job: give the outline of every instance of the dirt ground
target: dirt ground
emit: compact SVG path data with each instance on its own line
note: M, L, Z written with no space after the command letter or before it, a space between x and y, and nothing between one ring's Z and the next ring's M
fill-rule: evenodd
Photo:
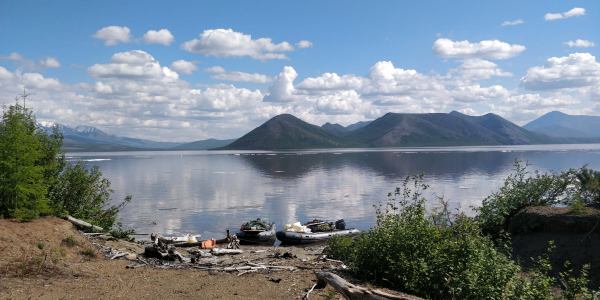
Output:
M217 258L217 265L251 260L268 264L309 268L292 271L264 271L260 273L247 273L237 277L237 272L231 273L215 271L164 269L145 267L126 269L132 262L122 259L110 260L76 230L70 222L54 218L45 218L27 223L22 223L10 220L0 220L0 294L0 299L180 299L301 299L316 282L315 269L338 268L340 263L317 261L323 251L323 246L300 248L296 247L242 246L243 254ZM104 241L104 245L120 251L143 253L144 246L122 241ZM315 289L310 295L310 299L342 299L341 295L328 285L325 289ZM277 252L289 252L297 257L292 259L270 258L266 257ZM278 283L271 281L281 279Z
M556 247L549 256L553 268L552 275L557 277L558 273L566 270L564 266L565 261L569 261L575 271L575 275L579 276L582 264L590 264L589 283L588 287L595 290L600 289L600 258L599 254L600 244L600 226L596 226L600 223L600 210L592 207L585 207L586 213L577 215L568 213L569 208L563 207L529 207L517 214L511 221L510 228L513 233L512 240L513 256L520 259L525 267L531 267L533 258L543 255L549 247L549 242L553 241Z

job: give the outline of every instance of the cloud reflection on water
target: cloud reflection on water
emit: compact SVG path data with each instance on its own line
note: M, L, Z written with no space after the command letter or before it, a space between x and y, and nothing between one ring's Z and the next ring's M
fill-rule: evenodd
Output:
M431 152L417 151L341 151L313 151L268 153L260 152L255 155L233 155L229 152L196 151L174 152L144 152L76 154L87 159L112 159L88 162L100 166L103 175L112 182L115 203L128 193L133 195L133 200L121 214L121 219L143 233L157 232L163 234L200 233L207 237L221 237L226 229L236 230L245 221L259 217L275 222L279 225L296 221L304 222L313 218L332 220L344 218L349 226L367 229L375 223L373 205L387 202L387 194L399 186L407 175L424 172L431 191L451 202L454 207L460 204L465 211L472 205L479 205L482 199L498 188L511 171L515 157L531 161L533 169L562 171L588 163L591 168L600 169L600 156L597 151L522 151L517 147L515 152L487 151L474 152L448 151ZM175 210L158 210L175 207Z

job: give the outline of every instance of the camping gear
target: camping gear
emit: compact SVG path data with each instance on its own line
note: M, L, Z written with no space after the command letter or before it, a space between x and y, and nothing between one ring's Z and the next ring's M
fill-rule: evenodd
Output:
M335 221L335 228L339 230L344 230L346 225L344 220L342 219Z
M252 243L274 243L276 239L275 236L276 231L276 227L275 223L269 223L262 221L259 217L259 219L245 223L241 227L236 234L236 235L240 242L245 244Z

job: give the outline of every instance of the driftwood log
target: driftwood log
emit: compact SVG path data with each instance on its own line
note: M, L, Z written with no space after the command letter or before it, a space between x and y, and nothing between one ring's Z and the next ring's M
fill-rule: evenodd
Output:
M72 217L67 215L64 218L75 225L88 228L90 227L98 231L102 231L103 229L102 227L96 226L89 223Z
M216 248L212 248L211 250L211 254L216 255L223 255L240 254L244 252L240 249L232 249Z
M353 300L415 300L420 298L415 297L399 296L393 295L377 290L360 287L350 283L337 275L329 272L315 272L318 282L317 286L322 288L329 284L337 291L343 295L346 299Z

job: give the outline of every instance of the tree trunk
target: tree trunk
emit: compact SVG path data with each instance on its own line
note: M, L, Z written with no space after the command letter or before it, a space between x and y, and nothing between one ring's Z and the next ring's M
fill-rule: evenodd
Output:
M65 218L67 220L75 225L82 227L86 227L87 228L92 227L94 230L101 231L103 230L103 228L98 226L92 225L91 224L81 220L79 220L67 215Z
M318 287L325 287L328 283L337 291L343 295L346 299L353 300L416 300L421 298L410 296L399 296L388 294L378 290L369 289L357 286L348 282L339 276L329 272L315 272L318 282Z

